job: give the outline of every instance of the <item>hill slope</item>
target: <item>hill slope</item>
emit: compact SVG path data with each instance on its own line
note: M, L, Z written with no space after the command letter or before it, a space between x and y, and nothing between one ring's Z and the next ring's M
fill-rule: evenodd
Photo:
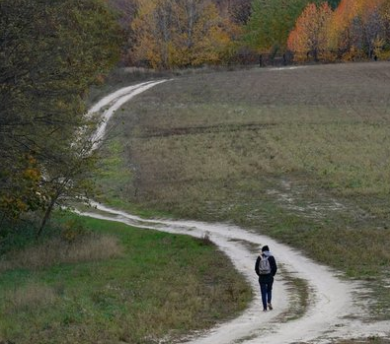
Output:
M142 210L149 209L182 217L230 221L275 237L300 249L317 260L345 271L349 276L387 281L390 274L387 268L390 259L386 244L390 238L388 227L389 154L388 150L389 100L389 65L383 64L332 65L287 69L257 69L177 78L142 95L127 105L113 120L112 139L107 149L111 157L118 155L117 165L103 168L117 178L117 185L102 183L108 198L117 198L115 204L127 208ZM377 293L379 301L370 305L373 318L388 319L390 300L385 284L369 284Z

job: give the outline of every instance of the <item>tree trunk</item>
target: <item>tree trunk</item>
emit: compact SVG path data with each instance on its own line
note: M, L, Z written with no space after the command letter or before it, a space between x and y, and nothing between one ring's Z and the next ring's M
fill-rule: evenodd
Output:
M37 232L37 233L36 237L38 238L40 237L47 222L50 217L52 211L54 207L57 197L53 197L46 211L40 226Z
M0 231L1 233L3 223L6 215L5 214L4 212L0 222Z

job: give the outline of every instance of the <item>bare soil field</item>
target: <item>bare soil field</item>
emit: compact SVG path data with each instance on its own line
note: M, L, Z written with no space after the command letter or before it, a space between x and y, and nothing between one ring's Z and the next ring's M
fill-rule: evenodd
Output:
M145 214L150 211L175 217L228 222L271 236L298 249L315 260L344 272L346 277L365 281L368 296L362 300L372 321L390 319L390 252L388 248L390 240L389 218L390 164L390 63L365 63L316 66L280 69L258 69L194 75L178 78L156 86L153 91L141 94L122 107L109 124L109 140L105 146L106 164L102 164L99 181L102 188L101 200L115 206Z

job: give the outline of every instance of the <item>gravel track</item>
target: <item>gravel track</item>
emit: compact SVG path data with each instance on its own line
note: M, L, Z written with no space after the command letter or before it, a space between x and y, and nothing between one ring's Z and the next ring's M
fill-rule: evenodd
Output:
M378 336L383 337L390 337L390 322L364 322L364 311L357 305L362 302L359 296L360 284L340 278L340 273L318 264L307 258L297 251L266 236L260 235L238 227L225 224L192 221L148 220L95 203L94 204L96 211L79 213L86 216L120 222L140 228L153 229L170 233L191 235L199 238L207 235L232 261L236 268L248 281L254 290L256 297L245 312L237 318L203 333L194 334L181 342L189 344L222 344L239 343L252 344L315 343L330 343L337 339ZM263 312L259 295L257 277L254 272L256 253L251 252L245 242L257 245L259 248L265 244L269 245L281 268L274 285L274 311ZM167 80L148 82L121 89L105 97L92 107L89 113L101 112L103 121L94 138L100 140L104 137L107 122L120 107L137 95ZM294 320L286 320L294 315L291 310L293 306L294 292L290 287L287 276L306 280L309 292L308 298L309 303L303 315Z

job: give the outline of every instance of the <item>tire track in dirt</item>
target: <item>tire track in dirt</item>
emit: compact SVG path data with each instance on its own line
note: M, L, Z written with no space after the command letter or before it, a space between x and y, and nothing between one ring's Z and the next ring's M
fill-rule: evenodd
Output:
M145 220L133 215L94 203L95 212L79 212L81 215L123 223L140 228L153 229L170 233L190 235L199 238L207 235L232 261L237 270L246 278L254 290L255 298L247 310L239 317L203 333L196 334L182 341L188 344L225 344L234 343L259 344L263 343L272 344L295 343L299 342L328 343L335 338L365 337L372 336L389 336L390 322L380 322L368 324L358 319L362 316L362 311L356 304L359 285L341 279L336 272L316 263L305 257L295 250L268 237L226 224L210 223L194 221ZM288 287L288 282L283 273L278 274L275 284L274 311L263 313L259 295L257 277L254 272L255 254L248 249L244 242L258 245L269 244L284 272L306 281L310 289L309 304L305 313L299 319L286 321L286 316L292 301L292 294ZM99 139L103 138L108 120L122 105L137 95L165 81L161 80L156 82L147 82L121 89L105 97L92 108L89 113L101 112L103 121L94 138Z
M151 88L159 84L168 81L166 80L162 80L158 81L150 81L127 87L118 90L103 98L91 108L88 112L87 116L90 116L96 113L98 113L104 110L100 118L102 122L96 131L92 139L94 143L92 150L97 149L102 141L106 133L107 124L110 119L115 112L124 104L130 100L137 95L142 93ZM105 110L103 109L108 108Z

